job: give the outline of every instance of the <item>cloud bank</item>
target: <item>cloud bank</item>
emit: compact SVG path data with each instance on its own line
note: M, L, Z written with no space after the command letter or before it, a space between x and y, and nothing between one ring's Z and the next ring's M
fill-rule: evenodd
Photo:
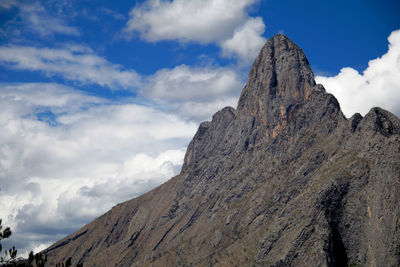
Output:
M70 45L63 48L40 48L29 46L4 46L0 47L0 63L14 69L34 71L38 71L48 76L58 76L68 80L74 81L83 84L95 84L115 90L122 89L132 89L136 87L140 84L140 76L133 70L124 70L122 66L111 63L105 59L95 54L91 49L86 46L78 45Z
M179 172L186 146L196 129L197 125L183 120L176 116L148 107L131 103L111 103L107 100L91 96L68 87L57 84L39 83L27 84L0 84L0 126L0 178L1 182L0 201L0 218L4 218L4 223L11 226L15 233L12 237L12 241L20 250L43 247L54 240L72 232L118 203L137 196L167 180Z
M181 65L171 69L162 69L147 77L141 76L132 70L126 70L97 55L87 46L71 45L64 48L43 48L28 46L0 46L0 62L4 67L25 71L36 71L50 78L60 77L74 84L97 84L107 89L136 90L136 97L119 101L92 96L74 88L56 83L0 83L0 178L2 182L0 194L0 218L15 231L10 242L23 253L33 248L37 251L79 228L117 203L133 198L162 183L179 172L187 145L194 134L199 122L210 118L217 110L229 105L234 106L244 82L236 71L227 67L193 67Z

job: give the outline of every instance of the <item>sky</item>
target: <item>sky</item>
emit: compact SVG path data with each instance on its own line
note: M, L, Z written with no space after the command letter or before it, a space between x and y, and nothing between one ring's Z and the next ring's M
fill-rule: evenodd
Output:
M267 39L278 33L285 34L303 49L309 60L317 81L337 97L346 117L358 112L364 115L374 106L381 106L400 117L400 2L396 0L375 1L369 0L338 1L238 0L154 0L132 1L80 0L50 0L44 1L0 0L0 219L14 231L12 237L2 244L4 248L15 245L21 256L32 250L37 252L78 229L117 204L141 195L179 173L186 148L201 121L210 120L214 113L225 106L235 107L252 62Z

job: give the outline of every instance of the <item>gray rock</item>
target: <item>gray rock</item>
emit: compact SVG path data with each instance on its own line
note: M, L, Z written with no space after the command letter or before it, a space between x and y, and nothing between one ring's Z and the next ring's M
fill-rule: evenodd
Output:
M345 266L352 263L362 266L400 266L400 119L381 108L373 108L364 118L358 113L348 120L342 114L338 101L320 85L315 84L312 71L302 50L282 34L273 37L266 43L253 65L236 110L230 107L225 108L215 114L211 122L203 122L188 147L181 173L164 184L139 197L118 205L77 232L54 244L45 251L51 265L71 257L73 263L83 262L85 266L326 266Z

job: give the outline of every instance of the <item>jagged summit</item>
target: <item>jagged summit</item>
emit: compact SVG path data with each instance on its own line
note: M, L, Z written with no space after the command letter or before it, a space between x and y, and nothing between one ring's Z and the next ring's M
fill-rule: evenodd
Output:
M277 34L267 41L253 64L249 74L247 83L242 92L238 104L238 111L246 113L257 114L264 119L258 120L266 130L268 136L274 137L285 128L292 112L300 105L304 104L309 98L313 91L324 91L323 86L316 86L313 73L303 50L283 34Z
M266 131L266 135L273 138L285 128L289 119L298 106L307 102L311 94L315 91L326 92L322 85L316 85L310 65L302 49L297 46L296 44L283 34L277 34L268 40L255 60L249 74L247 83L242 92L237 107L239 113L249 113L258 117L255 124L260 124Z
M321 85L316 85L307 59L302 50L285 36L280 34L268 40L253 65L236 109L227 107L217 112L209 122L203 122L188 147L181 173L164 184L141 196L119 205L73 234L61 240L44 251L51 266L72 256L72 264L82 263L86 266L328 266L400 266L400 119L381 108L373 108L364 118L358 114L346 120L335 97L325 92Z
M238 105L238 110L246 110L252 112L257 112L257 109L262 109L267 107L271 102L279 102L286 108L300 103L304 103L309 97L316 84L308 61L303 51L293 42L289 38L282 34L277 34L267 41L253 64L249 74L247 83L241 94ZM259 107L258 100L265 106Z

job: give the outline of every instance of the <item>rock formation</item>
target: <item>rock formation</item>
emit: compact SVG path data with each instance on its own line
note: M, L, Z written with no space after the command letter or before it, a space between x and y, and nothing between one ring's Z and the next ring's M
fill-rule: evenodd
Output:
M267 42L254 62L236 109L227 107L216 113L210 122L202 122L188 147L181 173L162 185L139 197L118 205L75 233L61 240L45 250L51 264L72 258L72 264L81 263L85 266L336 266L355 264L361 266L400 266L400 119L387 111L375 107L363 118L359 113L347 120L342 114L338 101L321 86L316 84L309 63L302 50L284 35L277 34Z

